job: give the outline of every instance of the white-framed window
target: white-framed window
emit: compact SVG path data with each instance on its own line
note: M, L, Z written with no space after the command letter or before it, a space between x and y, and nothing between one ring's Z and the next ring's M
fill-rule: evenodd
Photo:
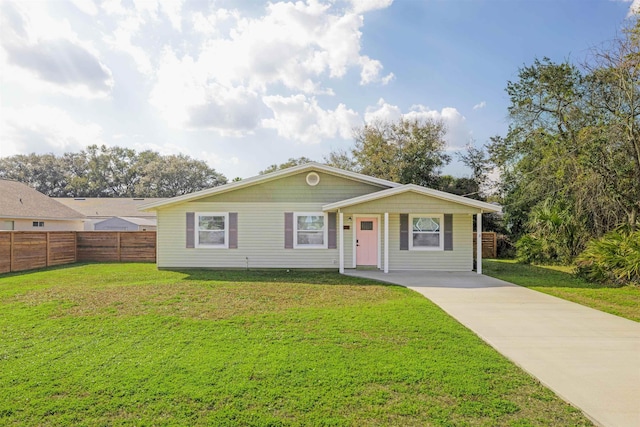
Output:
M410 226L409 247L410 250L444 250L444 236L443 232L444 222L444 216L440 214L414 214L409 216L409 228Z
M321 212L305 212L303 213L294 213L294 248L327 248L328 237L327 216Z
M42 221L33 221L32 226L35 227L44 227L44 222Z
M195 213L195 225L194 229L195 235L195 248L228 248L229 240L229 222L228 213L203 212L205 213Z

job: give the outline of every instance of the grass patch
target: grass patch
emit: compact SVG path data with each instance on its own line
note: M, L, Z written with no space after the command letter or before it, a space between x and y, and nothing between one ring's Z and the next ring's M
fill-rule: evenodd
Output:
M150 264L90 264L0 276L0 425L115 425L372 426L382 425L423 426L486 426L591 425L588 420L423 297L407 289L329 273L158 271Z
M640 288L632 285L621 287L608 287L586 281L572 274L573 267L567 266L536 266L517 263L511 260L483 260L483 273L487 275L577 303L636 321L640 321Z

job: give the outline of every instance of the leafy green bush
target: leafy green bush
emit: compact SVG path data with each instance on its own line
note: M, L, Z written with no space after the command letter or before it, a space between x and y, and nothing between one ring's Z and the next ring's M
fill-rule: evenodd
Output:
M516 258L518 262L523 263L530 264L543 263L549 259L542 240L532 235L525 235L516 242Z
M576 274L590 281L606 284L622 285L633 284L640 286L640 231L630 232L619 230L608 233L601 238L590 241L586 248L576 259Z

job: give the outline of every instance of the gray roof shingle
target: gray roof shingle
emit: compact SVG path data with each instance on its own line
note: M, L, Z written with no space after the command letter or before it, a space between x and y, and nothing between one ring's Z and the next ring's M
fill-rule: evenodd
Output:
M83 214L89 218L99 219L100 218L123 217L156 218L156 212L143 212L138 210L138 206L149 203L165 200L165 198L92 198L77 197L79 198L56 198L57 201Z
M5 218L48 219L60 219L69 220L86 218L83 214L43 194L23 183L11 180L0 179L0 217Z

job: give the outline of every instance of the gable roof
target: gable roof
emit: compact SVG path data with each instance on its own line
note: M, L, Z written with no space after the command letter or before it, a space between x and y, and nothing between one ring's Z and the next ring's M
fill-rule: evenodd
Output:
M217 194L233 191L255 185L264 183L285 177L309 171L323 172L329 174L350 179L361 182L378 186L383 189L398 187L400 184L390 181L332 167L314 162L308 163L249 178L219 186L172 198L157 202L146 204L139 208L145 211L167 206L195 200Z
M97 222L94 225L102 224L111 221L116 220L120 220L128 222L134 225L143 226L156 226L157 224L155 217L148 217L144 218L138 217L113 217Z
M145 204L160 202L169 199L165 198L115 198L103 197L99 198L83 197L75 198L56 198L57 201L83 214L89 218L133 217L155 217L155 212L140 212L138 207Z
M461 196L412 184L406 184L392 188L341 201L323 205L323 211L331 211L396 195L408 192L412 192L426 196L476 208L485 212L501 212L501 207L497 205L468 198Z
M78 212L41 193L25 184L17 181L0 179L0 217L3 218L55 220L82 220L86 217Z

